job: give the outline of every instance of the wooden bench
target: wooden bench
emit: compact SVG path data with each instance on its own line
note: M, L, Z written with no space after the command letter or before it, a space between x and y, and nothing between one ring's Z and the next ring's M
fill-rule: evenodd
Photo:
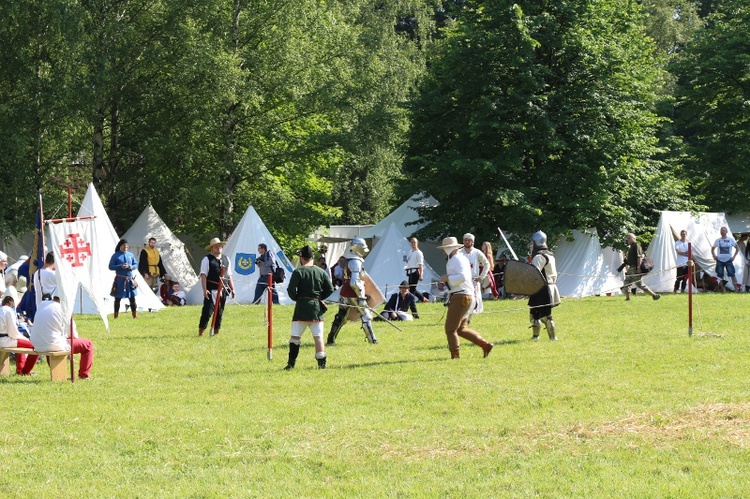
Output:
M49 360L51 379L53 381L65 381L68 379L67 366L68 351L42 352L27 348L0 348L0 376L6 376L10 375L10 353L19 354L46 356Z

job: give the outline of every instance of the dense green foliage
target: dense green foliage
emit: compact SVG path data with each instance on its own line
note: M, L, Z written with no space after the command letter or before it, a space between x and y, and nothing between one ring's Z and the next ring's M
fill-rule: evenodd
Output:
M0 495L8 497L94 497L459 497L474 498L503 497L740 497L750 486L747 468L750 419L750 380L745 369L750 340L745 332L747 295L701 295L695 297L695 335L687 337L686 295L665 295L658 303L643 295L624 303L622 296L565 300L555 313L560 341L529 341L528 310L522 300L485 301L485 312L471 321L478 331L497 344L486 360L479 349L463 342L460 360L450 361L441 319L444 309L440 304L420 305L421 320L399 324L403 333L376 322L380 345L367 345L356 322L344 326L336 346L329 348L329 370L317 371L311 337L305 332L296 369L284 372L292 307L274 307L275 345L272 361L267 360L264 306L230 306L219 337L196 337L199 307L172 308L133 319L121 316L106 334L98 316L77 316L80 333L94 341L96 352L91 380L73 383L50 383L46 364L36 367L37 376L0 378L0 395L4 401L0 474Z
M0 172L5 186L0 201L0 236L31 228L37 189L42 189L47 215L60 215L68 186L78 200L93 181L117 230L124 231L149 202L173 230L200 236L229 234L251 203L284 247L296 245L321 224L376 222L399 202L422 190L442 204L426 216L435 221L424 234L434 236L474 231L481 238L492 238L498 225L521 236L541 226L552 236L586 226L597 226L605 242L619 241L624 231L649 232L660 210L698 208L733 211L748 209L749 202L727 194L747 189L747 0L584 0L580 1L388 0L379 2L332 0L243 1L239 0L32 0L0 2Z
M750 2L738 0L718 2L717 11L708 17L706 28L699 32L687 46L677 65L680 78L676 124L688 147L687 166L694 181L693 188L695 193L705 196L707 204L720 211L750 211L750 201L744 194L750 181L750 80Z
M683 208L684 186L655 156L658 151L656 134L661 122L655 111L663 76L653 60L655 49L640 24L641 12L635 3L596 0L580 2L473 2L450 32L415 104L412 146L406 169L416 186L430 185L429 192L442 203L429 214L434 221L427 235L444 234L454 227L470 228L484 239L493 236L498 225L515 233L527 234L541 227L554 236L575 227L597 227L608 242L622 239L623 233L646 224L662 208Z

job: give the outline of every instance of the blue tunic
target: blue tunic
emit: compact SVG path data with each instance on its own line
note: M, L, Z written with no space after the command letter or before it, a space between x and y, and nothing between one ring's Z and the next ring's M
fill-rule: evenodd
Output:
M109 264L109 269L116 271L115 284L117 292L114 298L131 298L137 295L137 290L132 288L131 279L134 277L133 270L137 268L138 264L133 254L129 252L124 253L118 250L112 257ZM124 264L126 267L122 268Z

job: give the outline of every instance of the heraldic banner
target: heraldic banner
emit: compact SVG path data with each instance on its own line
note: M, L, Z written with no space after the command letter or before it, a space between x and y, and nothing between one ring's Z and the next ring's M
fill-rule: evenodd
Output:
M109 276L97 275L99 271L95 261L109 256L97 253L103 249L96 247L96 225L93 219L81 219L56 223L49 223L50 245L55 257L57 289L64 315L67 321L71 317L76 299L79 285L87 292L95 307L108 329L108 322L105 310L103 296L101 289L102 284Z

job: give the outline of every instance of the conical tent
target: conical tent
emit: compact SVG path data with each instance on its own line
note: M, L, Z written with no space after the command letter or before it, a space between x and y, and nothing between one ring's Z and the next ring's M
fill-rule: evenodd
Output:
M698 266L711 276L715 278L715 263L711 250L715 240L721 237L720 232L721 227L726 227L732 233L724 213L697 213L665 211L661 213L656 233L646 253L654 262L654 268L642 281L656 292L665 292L672 291L676 275L676 254L674 245L682 229L687 230L687 240L692 243L693 259ZM743 270L742 259L738 256L734 262L736 277L741 284Z
M565 239L560 240L554 250L558 275L557 286L562 297L581 297L605 294L619 294L623 283L623 275L616 270L622 261L622 256L620 252L610 247L602 249L596 229L572 230L572 241Z
M433 207L439 205L438 201L431 196L423 194L415 194L372 227L364 232L361 237L371 241L371 247L376 247L380 239L384 237L391 224L395 223L403 237L409 237L420 229L426 226L426 222L414 223L421 218L417 211L418 208ZM437 241L420 241L420 248L423 252L425 261L436 267L444 263L444 252L436 247L441 243Z
M185 251L185 245L166 225L150 204L142 212L130 228L123 236L131 245L131 250L138 260L141 249L147 245L148 239L152 237L156 239L156 247L160 252L165 269L171 278L179 282L182 289L188 292L198 281L198 277L193 269Z
M114 300L109 293L116 273L109 269L109 262L116 249L119 238L104 208L100 198L93 185L89 184L87 192L79 209L78 216L83 217L93 216L96 227L96 240L92 245L97 249L96 256L97 274L102 276L96 292L103 300L106 311L113 311ZM139 310L158 310L165 307L160 300L149 288L142 276L137 271L134 272L138 286L136 301ZM74 308L74 313L83 314L94 314L98 313L92 300L85 291L80 290ZM121 311L129 304L127 300L122 300L120 305Z
M244 304L252 303L259 274L255 264L258 244L265 243L269 251L275 256L277 263L282 264L286 271L285 283L275 284L280 304L293 304L286 292L288 283L294 268L255 210L252 205L249 206L240 222L228 240L223 252L229 259L232 271L236 294L234 302ZM202 287L199 283L187 295L187 301L191 304L203 304L203 299L201 295ZM267 293L263 294L262 303L266 302ZM231 298L227 303L232 303Z

